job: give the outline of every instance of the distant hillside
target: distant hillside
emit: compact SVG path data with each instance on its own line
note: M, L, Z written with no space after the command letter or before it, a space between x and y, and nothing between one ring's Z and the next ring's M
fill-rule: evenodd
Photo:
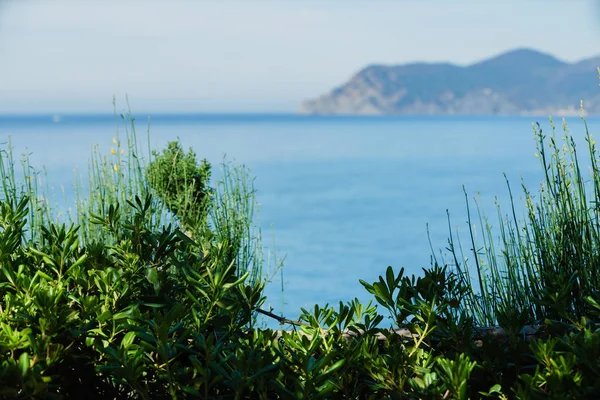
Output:
M465 67L444 63L416 63L394 66L373 65L364 68L343 85L316 99L304 102L297 112L304 114L359 114L363 115L412 114L530 115L551 114L558 116L579 113L579 102L583 99L587 114L600 114L600 92L597 69L600 65L600 56L572 64L561 61L550 55L528 49L517 49Z

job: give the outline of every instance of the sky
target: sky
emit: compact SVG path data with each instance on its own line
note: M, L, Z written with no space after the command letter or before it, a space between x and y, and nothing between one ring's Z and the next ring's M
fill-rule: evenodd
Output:
M419 61L435 62L440 61L466 65L515 48L534 48L571 62L600 55L600 1L568 0L289 0L176 0L164 1L142 0L0 0L0 114L49 113L111 113L113 95L121 102L128 96L132 109L147 112L293 112L303 100L320 95L341 84L368 64L397 64Z

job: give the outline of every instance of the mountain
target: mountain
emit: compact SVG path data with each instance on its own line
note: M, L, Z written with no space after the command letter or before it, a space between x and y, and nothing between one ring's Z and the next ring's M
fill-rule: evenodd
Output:
M598 85L598 68L600 64L600 56L575 63L567 63L547 54L532 49L517 49L468 66L460 66L448 63L415 63L393 66L371 65L358 72L346 83L315 99L304 101L297 112L304 114L349 114L372 115L442 114L485 115L563 115L579 113L580 101L584 100L585 111L589 114L600 114L600 89Z

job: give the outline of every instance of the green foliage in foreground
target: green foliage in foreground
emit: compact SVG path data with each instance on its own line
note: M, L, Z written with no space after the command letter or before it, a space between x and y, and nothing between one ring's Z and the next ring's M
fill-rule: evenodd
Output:
M468 399L504 391L518 398L584 398L599 394L600 336L585 320L571 327L549 324L544 328L541 339L530 343L519 333L523 327L518 315L507 313L504 319L507 335L499 339L481 334L460 305L466 291L455 274L439 266L424 271L424 276L417 279L394 273L391 268L376 282L363 284L392 319L394 327L403 327L406 332L381 329L384 319L375 306L352 303L303 311L300 330L287 332L255 329L252 325L253 311L263 303L262 285L247 283L248 274L238 275L234 260L228 260L227 243L200 244L169 225L157 231L148 230L150 197L133 199L134 219L117 222L118 206L114 206L112 216L94 220L118 244L109 246L80 247L76 227L51 224L42 231L40 243L24 242L23 237L28 200L2 203L0 211L1 310L0 315L0 395L4 398L128 398L151 399L200 398L266 399L327 398L447 398Z

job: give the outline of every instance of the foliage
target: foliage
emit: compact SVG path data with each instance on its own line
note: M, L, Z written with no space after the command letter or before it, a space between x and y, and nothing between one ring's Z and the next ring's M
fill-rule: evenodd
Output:
M469 214L469 227L473 249L477 249L473 254L478 285L468 300L479 323L492 324L499 322L499 310L510 309L523 314L524 318L531 323L549 318L569 322L589 314L588 297L594 295L600 285L598 265L600 260L596 250L600 245L600 227L597 223L600 211L600 171L597 166L597 153L594 141L586 127L586 139L591 167L590 178L582 173L578 157L576 144L563 120L565 135L560 147L554 133L554 126L551 119L552 134L547 138L539 124L534 129L539 157L543 168L545 179L536 196L523 185L526 215L522 222L515 213L515 205L511 204L512 215L504 217L498 205L500 232L500 249L496 250L493 232L486 218L481 216L481 226L484 233L481 246L474 239L474 225ZM457 271L470 283L469 267L465 259L462 264L451 237L450 247L456 261Z
M146 179L166 206L181 222L184 229L188 228L201 231L207 221L208 199L211 193L208 186L211 166L205 159L198 166L195 152L191 149L186 153L179 142L171 141L161 153L153 152L154 157L146 169Z
M27 244L22 237L24 223L8 226L9 222L21 221L27 210L27 197L17 204L5 203L0 218L5 224L0 239L2 243L2 312L0 316L2 360L0 379L6 396L15 398L67 394L80 398L84 396L104 396L119 397L160 398L167 393L169 398L180 396L200 381L201 363L212 345L222 346L225 339L232 340L252 321L252 311L264 301L261 284L246 283L248 273L238 276L233 261L224 268L220 258L226 251L227 243L197 243L169 225L155 232L148 228L151 198L137 198L130 204L136 211L131 221L121 216L118 204L111 208L111 215L92 219L92 224L99 224L116 245L95 244L87 248L80 247L76 227L52 224L43 229L41 242Z
M137 198L129 205L136 210L132 220L121 217L119 205L109 206L110 215L91 217L91 223L100 226L116 245L84 248L80 246L76 227L51 224L43 231L40 243L27 243L22 236L28 201L25 197L17 204L5 202L0 217L4 227L2 234L2 306L0 340L2 351L1 385L6 398L50 397L172 398L207 397L248 398L323 398L351 396L361 393L379 397L402 393L416 397L448 391L464 399L467 395L466 381L474 365L464 356L451 359L434 357L428 337L434 326L434 302L420 297L432 295L433 289L418 279L417 286L424 288L408 306L415 315L413 332L423 334L417 341L389 333L384 346L374 335L382 318L371 305L364 307L356 301L340 305L338 310L328 307L303 312L302 319L307 325L300 331L284 332L278 341L273 331L251 329L252 311L263 303L262 286L247 284L248 273L238 276L233 262L225 266L220 260L227 252L227 243L197 243L169 225L156 232L148 229L151 197ZM389 270L388 275L394 282L402 279ZM348 329L356 335L350 338L343 336Z
M509 214L505 215L497 204L500 241L496 240L493 230L486 216L482 214L476 201L479 224L473 220L467 198L467 210L472 262L464 255L459 236L455 239L450 231L449 248L456 271L470 289L464 305L479 325L492 325L499 323L505 311L509 310L528 323L538 323L548 319L574 323L592 312L588 300L596 297L600 286L600 258L597 250L600 246L600 171L597 147L585 121L582 101L581 114L585 130L585 152L590 165L582 165L575 138L571 134L565 120L561 121L564 134L561 140L557 139L555 123L550 117L551 134L546 136L539 123L532 125L537 151L536 156L540 161L544 176L537 195L522 184L525 214L522 220L517 216L511 187L507 179L507 186L511 201ZM477 241L475 232L478 224L483 234ZM474 285L471 276L473 270L478 274Z
M455 275L442 266L424 270L424 277L408 277L389 268L377 282L362 284L389 313L394 330L387 329L375 306L357 302L302 310L300 329L280 332L252 327L252 312L263 303L262 286L248 283L248 272L239 277L233 262L226 266L218 260L226 254L226 243L198 243L170 225L156 232L148 229L150 198L136 198L131 206L137 210L133 221L119 218L119 207L114 206L111 218L92 218L118 245L81 248L76 227L50 224L37 244L23 241L23 218L27 213L27 197L17 204L6 202L1 210L1 246L0 383L3 398L183 398L251 398L274 399L319 398L446 398L467 399L486 394L492 398L503 390L516 398L594 396L600 391L596 379L599 372L599 333L585 320L570 330L564 326L548 327L544 339L529 343L520 335L509 336L499 341L484 335L482 347L477 344L478 331L470 317L457 305L466 290Z

